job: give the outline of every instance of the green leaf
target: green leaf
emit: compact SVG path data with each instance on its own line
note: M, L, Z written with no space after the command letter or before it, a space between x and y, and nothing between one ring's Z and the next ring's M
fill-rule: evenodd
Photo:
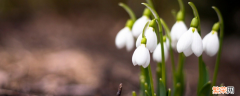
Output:
M162 74L161 71L161 63L158 63L157 65L156 72L157 77L156 75L157 79L157 96L160 96L160 80L158 79L160 79Z
M203 60L202 62L199 66L199 71L200 69L199 73L200 71L199 76L198 89L198 95L200 93L201 89L204 85L204 84L208 83L209 79L209 74L206 66Z
M199 96L210 96L211 94L211 81L209 81L205 84L204 85L201 89L198 95Z
M180 83L181 87L180 85L178 89L173 89L174 93L174 96L180 96L184 95L185 86L183 85L185 85L184 78L184 72L183 71L185 58L183 53L180 53L179 56L179 62L177 72L175 74L176 81L174 81L175 85L173 86L176 87L178 82L178 86Z
M177 83L175 88L173 96L182 96L182 94L180 94L181 90L181 84L179 83Z
M160 96L166 96L167 94L166 95L167 92L163 82L161 78L159 80L160 84L159 82L160 86Z
M167 96L171 96L171 89L169 87L168 94Z

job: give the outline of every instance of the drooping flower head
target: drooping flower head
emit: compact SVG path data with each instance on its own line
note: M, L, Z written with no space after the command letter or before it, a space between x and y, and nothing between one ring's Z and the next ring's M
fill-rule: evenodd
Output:
M134 66L137 65L145 67L144 68L148 67L148 66L150 62L150 55L149 51L146 47L147 39L146 38L142 38L141 43L141 45L137 47L137 48L134 52L132 58L132 62Z
M187 27L184 22L184 13L181 11L179 11L177 15L176 21L177 20L175 24L173 26L171 30L171 33L170 33L172 41L172 44L171 44L174 49L175 49L178 41L182 35L186 32L187 32Z
M213 27L213 30L204 37L203 42L203 48L207 55L212 56L213 56L218 52L219 48L219 40L218 36L217 31L219 28L219 23L215 23Z
M187 27L183 21L177 21L173 26L171 30L171 34L169 35L171 35L172 43L172 47L175 48L176 48L177 43L181 36L186 32L187 32Z
M145 25L148 21L150 21L149 17L150 19L151 11L147 8L146 8L143 13L143 16L138 19L137 19L132 28L132 32L134 37L137 38L142 32Z
M157 36L155 31L153 27L155 23L155 20L152 20L150 24L149 23L147 30L146 28L146 32L144 32L145 37L146 36L147 40L146 47L151 51L149 52L153 52L155 49L157 45ZM142 38L142 34L143 36L142 32L138 37L136 43L136 47L140 46Z
M157 62L162 62L162 54L161 45L159 42L153 53L153 60ZM164 35L163 42L164 42L163 46L164 44L164 52L165 62L168 58L168 50L169 46L168 41Z
M126 47L127 51L131 51L134 47L134 38L132 34L131 29L133 22L132 20L128 20L126 26L122 29L120 30L115 39L115 44L118 49L122 49L122 48Z
M202 39L198 32L197 28L195 28L199 25L197 25L198 23L198 21L196 16L195 18L193 18L192 22L197 22L197 23L191 23L191 26L188 31L183 34L180 38L177 44L177 50L180 54L182 52L186 55L184 56L189 56L193 53L198 57L202 55L203 49Z

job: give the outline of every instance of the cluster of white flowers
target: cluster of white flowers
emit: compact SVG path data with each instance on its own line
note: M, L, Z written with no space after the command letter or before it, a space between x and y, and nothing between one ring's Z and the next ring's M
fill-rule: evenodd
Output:
M134 46L134 37L136 38L137 37L136 43L136 47L137 47L133 54L132 58L132 62L134 66L137 65L142 66L145 68L149 65L150 61L150 53L154 53L152 55L154 61L158 62L162 62L162 55L161 44L157 42L157 35L153 27L152 27L148 25L146 29L144 34L145 38L142 38L143 30L146 23L150 21L149 17L145 16L141 16L133 25L132 30L128 27L123 28L117 35L115 41L117 48L121 49L122 48L126 46L127 51L133 50ZM178 54L183 52L185 56L189 56L194 53L197 57L201 56L203 52L204 50L208 56L213 56L218 52L219 46L219 40L216 31L212 31L208 34L205 36L203 40L198 32L197 28L193 27L190 27L187 31L187 27L183 21L177 21L173 26L171 30L171 36L172 44L171 44L173 49L177 50ZM164 52L165 62L168 58L169 42L169 40L165 38L164 43ZM146 40L143 44L143 39Z

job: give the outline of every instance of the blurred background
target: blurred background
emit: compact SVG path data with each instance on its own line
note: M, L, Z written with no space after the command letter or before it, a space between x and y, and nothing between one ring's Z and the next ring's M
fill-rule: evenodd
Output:
M131 7L138 18L141 17L144 6L140 4L146 0L0 0L0 95L67 95L90 96L112 96L116 94L119 84L123 82L123 89L122 96L129 96L133 90L139 92L139 74L140 68L132 65L131 59L133 51L127 53L126 49L118 50L115 46L115 35L125 26L125 22L130 18L123 8L118 6L119 1L125 3ZM218 21L217 15L211 7L213 5L219 8L223 15L225 26L225 30L221 60L217 83L219 86L222 82L226 86L235 86L235 96L240 96L239 90L240 88L240 65L239 61L240 57L240 8L238 3L233 0L191 0L197 7L201 18L202 38L211 30L213 24ZM186 96L195 96L196 94L198 75L198 59L193 55L186 59L186 63L184 67L186 75ZM175 19L171 13L171 9L179 10L179 8L177 0L153 0L157 11L170 27L175 23ZM203 58L208 67L211 79L212 79L216 57L209 57L204 52ZM187 0L183 0L186 8L186 23L188 27L193 16L192 10L187 3ZM172 80L170 60L167 60L168 87L172 87ZM156 62L151 61L152 71L155 79L155 70ZM175 51L175 60L177 63L177 54Z

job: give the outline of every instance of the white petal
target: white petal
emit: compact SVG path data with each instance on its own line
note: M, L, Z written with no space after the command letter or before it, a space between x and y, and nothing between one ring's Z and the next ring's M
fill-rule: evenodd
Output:
M153 53L153 60L157 62L161 62L162 60L162 55L160 54L162 54L161 50L161 46L160 43L159 43Z
M192 45L191 45L193 53L198 57L202 55L203 50L203 46L202 39L197 31L195 29L194 35L193 33L193 38Z
M192 42L193 37L192 39L193 35L192 28L188 28L190 29L182 35L177 44L177 51L180 53L187 49L191 44ZM196 28L195 30L197 30Z
M134 38L131 32L127 32L126 39L126 47L127 51L131 51L134 47Z
M155 49L157 45L157 38L156 33L152 30L155 30L151 27L150 27L146 30L145 35L147 40L146 47L151 51L149 52L153 52Z
M171 42L172 48L175 49L176 49L176 46L178 41L176 40L175 40Z
M154 32L152 27L148 27L146 31L145 30L145 35L147 40L146 47L151 51L149 52L153 52L157 45L157 37L155 32ZM137 39L136 43L136 47L137 47L141 44L142 34L140 34Z
M126 44L126 38L127 32L131 32L129 28L128 27L124 27L124 28L120 30L115 39L115 44L119 50L120 49L123 48Z
M165 62L168 58L169 52L167 46L165 42L164 45L164 50Z
M171 37L171 38L173 42L177 42L184 33L187 32L187 28L184 22L182 21L177 21L173 26L171 30L171 35L170 33ZM175 47L176 45L176 43L172 43L172 46Z
M210 36L211 38L211 32L207 34L203 39L203 50L207 49L206 48L207 42L209 38Z
M166 42L167 49L169 49L170 46L170 42L168 38L167 37Z
M146 62L144 63L146 64L141 65L145 68L148 67L150 63L150 54L147 55L148 58ZM149 50L147 48L146 50L149 52Z
M142 36L142 32L138 37L136 41L136 47L140 46L141 44Z
M191 46L190 46L185 50L183 52L186 57L190 56L193 52L192 51Z
M135 50L132 56L132 62L135 67L137 65L136 58L136 52L138 51Z
M145 49L147 48L144 46L146 45L142 44L136 49L136 56L135 54L136 58L135 56L136 63L139 65L142 65L146 63L148 59L147 55L148 56L149 55L149 51Z
M151 19L147 18L149 17L143 16L141 17L137 20L136 21L133 26L132 29L133 35L134 37L138 37L142 32L146 23Z
M206 49L206 51L207 55L212 56L213 56L218 52L219 48L219 40L217 34L217 33L216 31L213 35L212 32L207 42Z
M153 60L157 62L162 62L162 57L161 44L159 43L153 53ZM165 62L168 58L168 51L166 43L164 43L164 50Z

